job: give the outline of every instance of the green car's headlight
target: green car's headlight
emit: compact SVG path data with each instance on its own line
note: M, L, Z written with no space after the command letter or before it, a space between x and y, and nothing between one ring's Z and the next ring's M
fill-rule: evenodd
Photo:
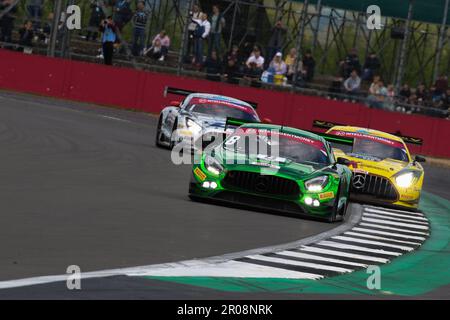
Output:
M186 125L188 129L194 133L197 133L201 131L202 129L202 127L197 123L193 120L189 118L186 118Z
M411 172L405 172L400 174L395 177L395 180L398 186L403 188L407 188L411 186L413 183L415 177L414 173L410 171Z
M329 180L328 176L321 176L305 181L305 186L309 192L319 192L323 190L326 185L327 185Z
M219 161L212 157L208 155L205 157L204 164L206 169L211 173L215 175L220 175L223 171L224 170L222 166L219 162Z

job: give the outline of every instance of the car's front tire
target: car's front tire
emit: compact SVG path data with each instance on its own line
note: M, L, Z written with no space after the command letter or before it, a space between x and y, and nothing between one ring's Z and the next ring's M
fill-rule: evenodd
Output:
M172 150L174 148L176 141L177 140L175 135L177 127L177 120L175 120L174 125L171 132L169 145L169 149Z
M157 126L155 141L155 145L158 147L163 147L162 142L161 144L162 127L162 115L160 115Z
M343 221L345 216L348 204L348 200L347 199L344 205L343 205L341 209L339 209L339 200L341 197L341 185L340 183L338 188L337 195L337 196L334 203L331 215L328 217L327 221L331 223L341 221Z

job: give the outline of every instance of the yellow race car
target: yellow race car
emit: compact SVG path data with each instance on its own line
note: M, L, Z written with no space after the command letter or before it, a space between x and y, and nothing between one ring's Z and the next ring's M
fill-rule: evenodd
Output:
M412 210L417 210L424 177L424 170L420 163L425 161L425 157L417 156L412 159L405 142L398 136L375 130L349 126L334 126L325 134L353 139L352 145L340 145L339 142L333 144L333 148L336 159L341 158L348 159L347 163L353 174L350 189L351 193L350 198L359 201L380 204Z

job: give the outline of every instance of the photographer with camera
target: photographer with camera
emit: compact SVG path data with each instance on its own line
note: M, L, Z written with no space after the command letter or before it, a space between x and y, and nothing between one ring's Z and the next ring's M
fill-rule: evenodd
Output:
M103 33L102 38L102 46L104 61L105 65L112 65L113 54L114 50L114 44L118 41L117 34L117 27L113 21L112 16L108 16L107 19L103 20L100 26L99 30Z

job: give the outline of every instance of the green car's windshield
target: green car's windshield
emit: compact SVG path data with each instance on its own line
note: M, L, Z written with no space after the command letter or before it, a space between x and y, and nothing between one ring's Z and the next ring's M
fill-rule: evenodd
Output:
M250 128L240 128L223 142L225 149L249 156L256 156L260 158L280 159L287 159L299 163L312 163L324 165L330 165L330 160L326 148L322 141L273 130L269 130Z

